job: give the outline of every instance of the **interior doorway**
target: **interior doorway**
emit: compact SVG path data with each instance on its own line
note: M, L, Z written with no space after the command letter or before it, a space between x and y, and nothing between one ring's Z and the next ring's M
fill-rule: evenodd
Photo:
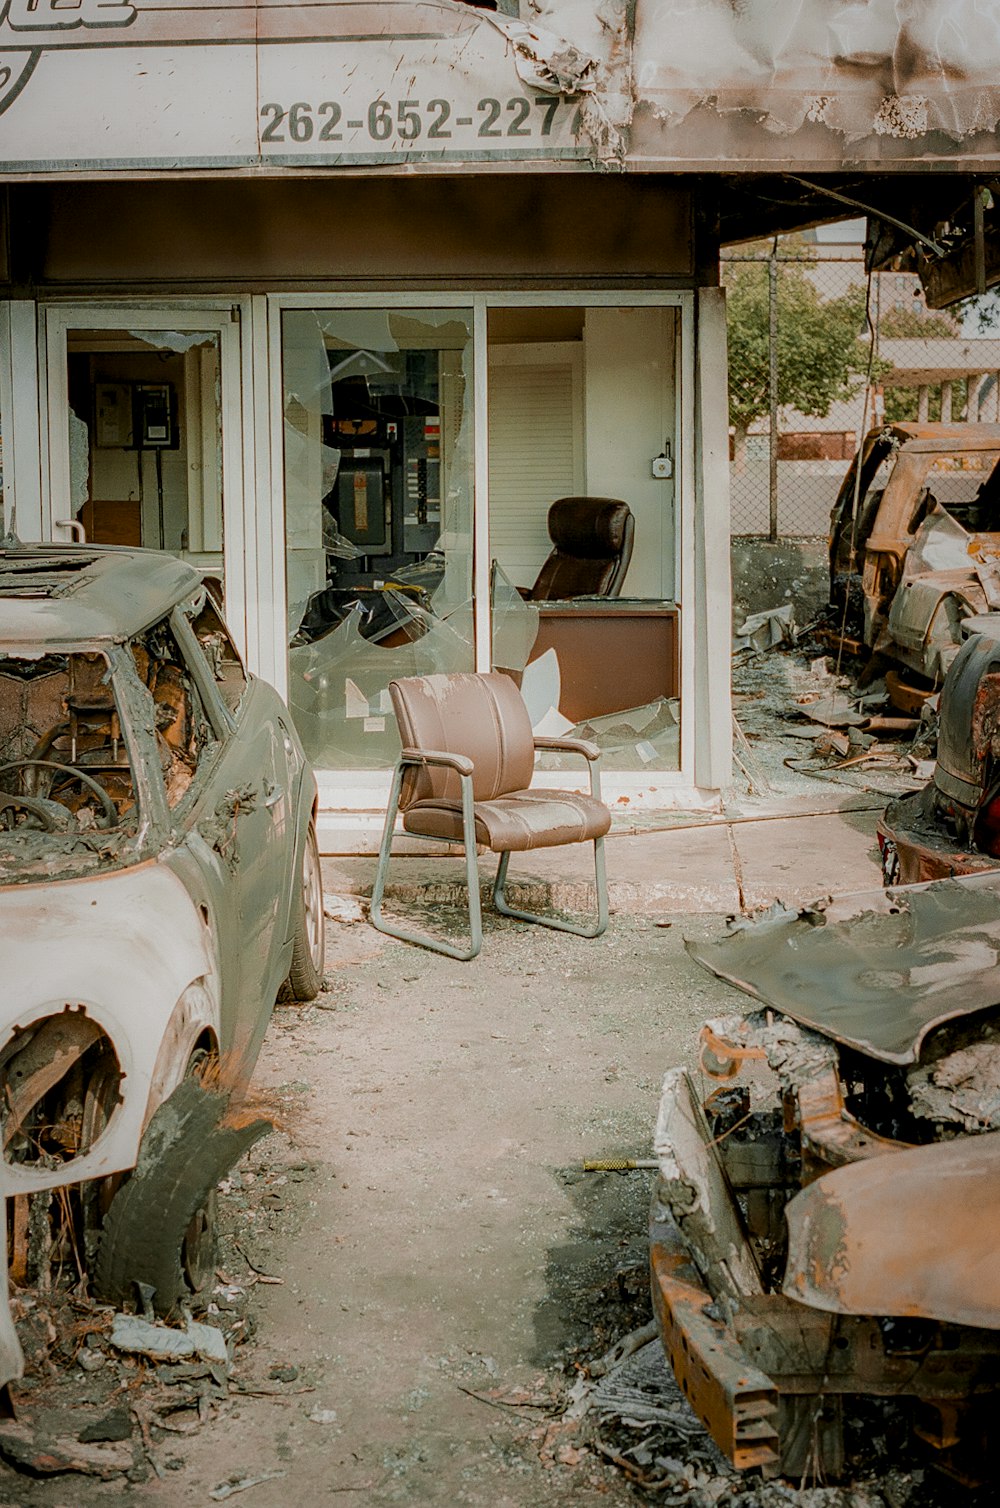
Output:
M239 363L239 325L230 310L98 309L93 306L44 310L44 348L48 405L48 486L43 501L52 538L74 537L102 544L166 550L194 564L222 595L235 631L244 623L241 385Z

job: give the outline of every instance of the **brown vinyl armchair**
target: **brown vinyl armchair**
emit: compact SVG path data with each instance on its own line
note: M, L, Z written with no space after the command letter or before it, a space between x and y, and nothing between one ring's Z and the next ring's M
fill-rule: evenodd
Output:
M616 597L620 595L632 554L634 534L634 517L627 503L618 499L593 496L574 496L558 499L549 508L547 526L553 548L543 564L533 587L522 595L533 602L562 600L583 596Z
M370 919L379 931L464 961L477 956L483 943L477 844L500 855L492 892L494 905L500 914L593 938L607 930L608 906L603 840L610 826L610 813L600 798L599 750L585 740L533 737L528 711L513 680L500 672L440 674L396 680L389 687L402 745L392 784L371 902ZM464 846L469 900L470 941L467 948L407 930L384 916L383 900L397 811L402 813L404 833ZM583 841L593 842L597 917L587 924L512 908L505 899L505 886L511 853ZM589 762L590 794L530 787L536 749L577 753Z

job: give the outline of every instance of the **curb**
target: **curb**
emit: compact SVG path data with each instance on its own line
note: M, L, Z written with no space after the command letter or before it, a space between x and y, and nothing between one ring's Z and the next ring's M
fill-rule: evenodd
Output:
M687 913L736 914L739 910L739 895L735 880L723 885L676 884L667 882L654 884L610 880L608 887L610 911L614 914L636 915L672 912ZM550 910L577 914L596 910L595 886L592 881L526 879L509 881L507 894L512 905L525 910ZM463 880L390 880L385 891L385 900L390 903L447 906L465 909L467 905L467 889ZM371 884L358 884L341 874L326 888L368 899L371 893ZM491 909L492 881L484 881L480 887L484 911Z

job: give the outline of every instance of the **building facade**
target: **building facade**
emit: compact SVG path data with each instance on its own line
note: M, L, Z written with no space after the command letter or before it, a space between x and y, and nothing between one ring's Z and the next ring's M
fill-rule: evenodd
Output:
M860 135L871 171L902 173L915 153L912 122L897 129L884 83L845 70L842 91L809 108L810 71L829 80L831 50L770 32L764 9L752 38L728 5L672 3L676 47L664 45L662 7L610 6L601 26L575 1L532 8L533 22L451 0L168 8L126 0L37 5L8 0L0 21L0 178L5 186L0 302L0 392L5 518L21 539L77 538L178 551L215 580L250 664L285 693L320 778L325 846L354 848L374 835L397 746L386 686L398 674L497 666L517 675L539 726L585 728L603 744L611 801L666 806L712 803L730 778L727 341L717 267L728 171L743 174L746 233L767 227L768 185L793 162L839 171ZM620 598L541 604L524 600L551 546L547 510L556 498L624 499L634 518L634 548ZM920 138L942 172L966 174L980 162L930 108ZM728 87L710 99L701 75L710 38L730 67ZM765 71L749 66L748 39L770 50Z

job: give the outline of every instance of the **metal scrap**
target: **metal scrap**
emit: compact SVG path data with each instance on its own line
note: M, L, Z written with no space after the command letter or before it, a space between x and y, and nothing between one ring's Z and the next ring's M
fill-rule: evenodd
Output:
M790 1236L783 1293L815 1308L842 1314L907 1316L995 1330L1000 1323L1000 1264L997 1260L997 1234L1000 1229L1000 1132L915 1148L832 1171L797 1194L784 1209Z

